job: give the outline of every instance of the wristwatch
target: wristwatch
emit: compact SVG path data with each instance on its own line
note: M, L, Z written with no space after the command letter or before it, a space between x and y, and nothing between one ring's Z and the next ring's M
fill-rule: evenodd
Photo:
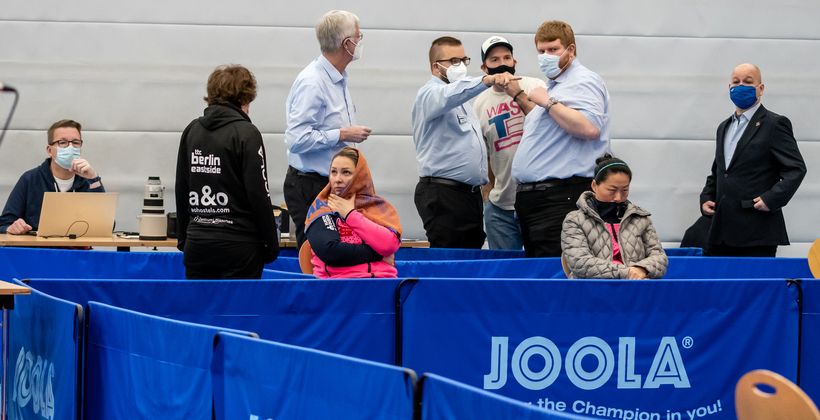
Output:
M554 97L550 97L547 103L544 107L545 108L548 113L550 109L550 108L556 104L560 103L560 101Z

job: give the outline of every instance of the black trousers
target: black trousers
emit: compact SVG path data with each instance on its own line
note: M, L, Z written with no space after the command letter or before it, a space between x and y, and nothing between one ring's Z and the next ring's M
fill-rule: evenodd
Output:
M422 220L426 234L432 248L469 248L480 249L484 244L486 237L483 225L483 202L480 190L470 191L468 187L461 187L432 183L419 182L416 187L414 199L417 210Z
M762 246L740 247L736 247L725 245L720 245L710 244L706 256L726 256L749 257L776 257L777 246Z
M557 257L561 255L561 235L563 220L569 212L577 209L576 202L582 193L590 189L590 182L581 181L577 182L562 184L542 190L520 191L516 194L515 208L521 226L522 236L526 257Z
M297 171L290 166L285 178L283 189L284 198L291 218L294 222L297 242L297 251L305 240L305 221L308 209L317 196L328 183L328 178L316 173L305 173Z
M185 243L183 259L186 270L186 279L257 279L261 278L266 251L263 245L255 243L212 240L193 240L189 238Z

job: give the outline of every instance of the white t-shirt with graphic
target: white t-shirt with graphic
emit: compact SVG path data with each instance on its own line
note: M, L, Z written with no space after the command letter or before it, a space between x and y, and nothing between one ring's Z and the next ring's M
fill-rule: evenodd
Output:
M522 136L525 115L516 102L505 92L497 92L491 88L481 93L475 100L474 105L488 151L490 167L495 177L495 182L489 194L489 200L498 207L507 210L514 210L516 183L511 174L512 161ZM528 94L533 89L537 87L546 87L545 81L530 77L523 77L519 82L520 87Z

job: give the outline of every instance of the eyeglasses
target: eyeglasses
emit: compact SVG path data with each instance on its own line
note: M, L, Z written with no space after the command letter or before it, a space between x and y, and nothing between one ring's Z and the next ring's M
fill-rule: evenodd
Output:
M356 34L347 37L344 39L358 40L358 42L353 42L356 43L361 42L362 38L363 40L364 35L361 31L358 35L357 37Z
M65 148L71 145L75 147L80 148L83 146L83 140L79 139L70 140L64 139L58 139L48 144L51 145L57 144L59 148Z
M442 62L449 62L454 66L458 65L463 62L465 66L469 65L470 61L471 61L470 57L453 57L453 58L438 60L434 61L437 63Z

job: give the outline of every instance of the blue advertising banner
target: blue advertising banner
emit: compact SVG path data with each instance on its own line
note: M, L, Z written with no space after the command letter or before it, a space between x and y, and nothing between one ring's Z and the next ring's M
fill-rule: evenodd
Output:
M415 374L407 369L284 344L220 333L215 347L212 368L215 418L223 419L413 419L413 391Z
M812 277L806 258L778 258L756 257L670 257L667 275L663 278L670 279L726 279L799 278Z
M737 380L750 369L767 368L794 380L797 372L798 309L796 289L782 280L662 280L658 281L530 280L445 280L418 281L406 295L402 307L403 365L420 372L431 372L548 409L575 414L623 419L734 419L734 387Z
M590 417L569 414L545 410L538 407L492 393L433 374L425 374L420 381L422 397L421 420L458 420L462 419L479 420L513 419L520 420L565 419L590 419Z
M820 403L820 358L817 353L820 349L820 284L816 279L808 278L801 282L803 297L802 337L801 351L800 386L816 403Z
M75 303L60 299L32 290L32 294L15 298L15 309L8 312L9 330L7 377L9 382L6 388L7 413L8 419L79 419L80 396L79 381L79 362L81 341L80 332L82 307Z
M185 278L181 252L119 252L51 249L0 247L0 278L8 279L45 278L65 278L88 279L111 278L140 278L144 279Z
M222 329L157 317L89 301L88 308L85 393L84 406L85 419L212 419L212 384L210 370L214 338Z
M374 279L321 281L311 280L214 281L128 280L55 280L33 279L28 283L32 288L83 304L93 300L128 309L188 322L252 331L267 339L387 363L393 363L395 352L395 308L393 296L399 281L395 279L383 280Z

